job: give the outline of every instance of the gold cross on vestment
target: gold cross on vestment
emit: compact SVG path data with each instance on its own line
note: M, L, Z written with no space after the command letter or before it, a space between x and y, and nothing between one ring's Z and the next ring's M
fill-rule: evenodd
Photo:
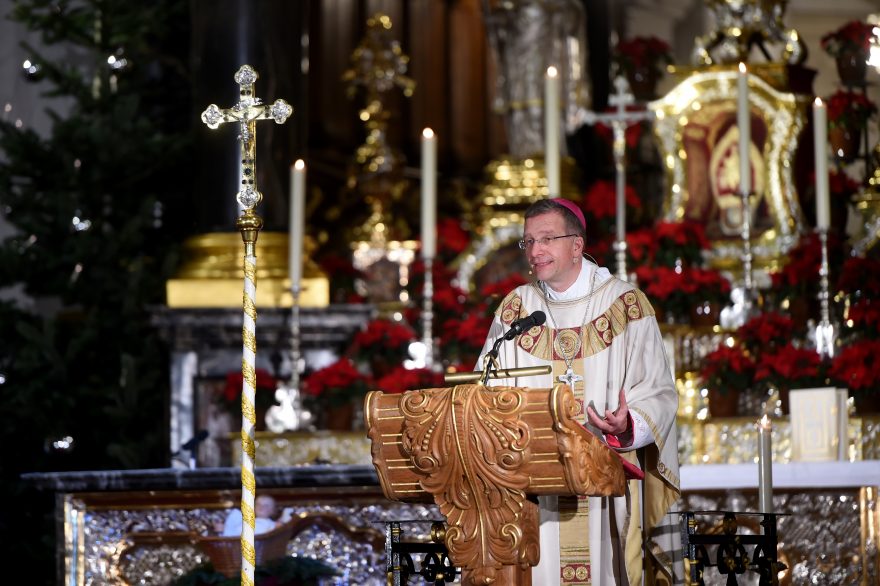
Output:
M257 72L249 65L242 65L233 78L240 87L240 101L229 109L221 109L212 103L201 115L201 119L210 129L217 129L221 123L234 122L241 124L239 138L241 145L241 188L236 197L240 205L247 210L251 210L262 201L262 195L257 188L255 168L256 120L273 119L278 124L283 124L294 110L284 99L278 99L272 105L262 104L261 100L254 96L253 84L259 77Z

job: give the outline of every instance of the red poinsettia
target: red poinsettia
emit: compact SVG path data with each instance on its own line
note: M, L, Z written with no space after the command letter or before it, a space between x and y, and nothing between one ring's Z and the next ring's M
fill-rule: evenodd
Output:
M658 74L662 74L664 66L672 63L671 49L668 43L656 37L650 36L643 36L621 41L616 48L616 60L624 72L630 73L637 69L649 68L655 70Z
M853 294L859 292L865 295L880 296L880 260L872 258L850 257L843 262L837 282L837 290L849 294Z
M686 264L699 265L703 262L702 251L709 249L710 245L703 224L690 220L684 220L679 222L658 222L654 227L653 232L656 242L654 261L658 264L673 266L679 261Z
M835 58L846 52L867 52L870 47L870 41L873 36L873 25L860 21L855 20L848 22L838 29L823 36L821 40L821 47L830 55Z
M751 386L755 375L756 365L746 351L740 346L728 346L722 343L717 349L707 355L703 360L699 376L705 386L722 394L726 394L732 391L739 392L747 391Z
M517 287L529 282L521 275L517 273L495 282L487 284L482 287L480 291L480 297L483 299L497 298L505 295Z
M659 266L644 266L636 268L635 272L641 288L650 297L659 303L654 306L659 306L664 312L687 321L692 308L707 301L721 303L726 302L730 289L730 283L716 270L682 266L675 267Z
M854 391L865 392L880 392L880 369L876 368L877 357L880 353L880 340L861 340L846 346L834 357L829 373L834 381Z
M829 128L839 127L854 128L860 128L865 125L870 117L877 112L877 107L865 94L846 90L839 90L826 98L827 108L827 116Z
M850 306L847 317L851 324L852 329L861 332L865 337L876 338L880 335L880 301L867 298L860 299Z
M613 219L616 215L616 187L614 182L605 180L597 180L587 191L580 205L583 211L595 220ZM629 211L641 209L641 202L635 190L632 186L627 185L624 192L625 202Z
M277 386L277 380L267 371L263 369L255 369L256 389L255 398L255 407L266 408L276 404L275 393ZM241 412L241 396L243 385L243 376L241 371L231 371L226 376L225 385L222 394L222 402L231 412Z
M470 243L470 235L464 229L459 221L452 218L443 218L438 221L437 226L437 243L439 256L451 260L455 258L467 248Z
M820 356L815 350L797 347L790 343L770 352L763 353L758 359L755 380L775 385L780 388L789 389L824 385L823 367Z
M842 171L832 170L829 174L829 189L830 195L840 198L848 197L859 191L860 184ZM815 175L813 172L811 181L815 182Z
M418 369L408 369L401 365L391 370L389 373L377 380L375 386L380 390L386 393L396 394L411 390L442 387L444 386L443 373L438 373L426 368Z
M737 335L740 342L752 355L759 355L774 348L783 346L791 340L794 332L794 324L790 318L775 312L767 312L754 317L740 327L737 331Z
M821 249L819 236L815 234L810 234L802 237L798 244L789 251L787 264L780 270L770 274L774 290L779 294L780 298L789 297L815 297L818 285L818 274L821 262ZM835 233L828 233L828 245L829 263L833 266L840 266L843 254L841 242Z
M492 318L478 312L471 312L460 318L452 318L447 320L442 324L440 333L441 339L441 349L445 355L451 356L457 362L465 364L473 364L484 344L491 324Z
M626 237L627 247L627 251L631 261L637 264L641 264L653 261L657 247L657 239L653 229L649 228L645 228L629 232Z
M356 399L365 395L371 379L360 372L349 358L342 358L337 361L308 375L303 381L302 389L306 396L310 398L312 402L325 406L338 406Z
M353 342L354 354L360 359L369 361L374 357L380 357L384 360L394 363L401 362L409 356L409 344L417 339L413 329L406 323L389 319L379 318L369 322L366 327L355 335Z

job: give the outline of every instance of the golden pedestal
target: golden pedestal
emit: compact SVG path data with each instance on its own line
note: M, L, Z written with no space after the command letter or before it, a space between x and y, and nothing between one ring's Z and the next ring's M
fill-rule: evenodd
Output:
M166 283L166 303L171 308L192 307L240 307L243 288L242 262L243 246L239 233L210 233L191 237L184 242L183 251L184 261L176 277ZM288 234L279 232L261 232L256 244L257 270L256 303L258 307L290 307L292 303L288 270ZM306 260L304 264L302 287L298 304L303 307L323 307L329 305L329 280L311 260ZM313 246L306 237L306 251L310 252Z

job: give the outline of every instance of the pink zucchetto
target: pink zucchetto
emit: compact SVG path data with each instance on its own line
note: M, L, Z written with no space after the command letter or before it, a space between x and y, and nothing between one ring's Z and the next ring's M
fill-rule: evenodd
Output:
M560 197L553 199L553 202L568 209L573 214L574 214L579 221L585 232L586 230L586 223L584 213L577 204L569 200Z

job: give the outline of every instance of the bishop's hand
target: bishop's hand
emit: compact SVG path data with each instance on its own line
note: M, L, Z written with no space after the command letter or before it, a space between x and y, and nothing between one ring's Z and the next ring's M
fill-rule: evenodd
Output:
M587 410L587 415L591 424L600 430L606 435L621 436L626 436L628 432L631 433L629 422L630 418L624 390L621 389L619 395L619 403L617 409L613 411L606 409L604 417L601 417L592 402Z

